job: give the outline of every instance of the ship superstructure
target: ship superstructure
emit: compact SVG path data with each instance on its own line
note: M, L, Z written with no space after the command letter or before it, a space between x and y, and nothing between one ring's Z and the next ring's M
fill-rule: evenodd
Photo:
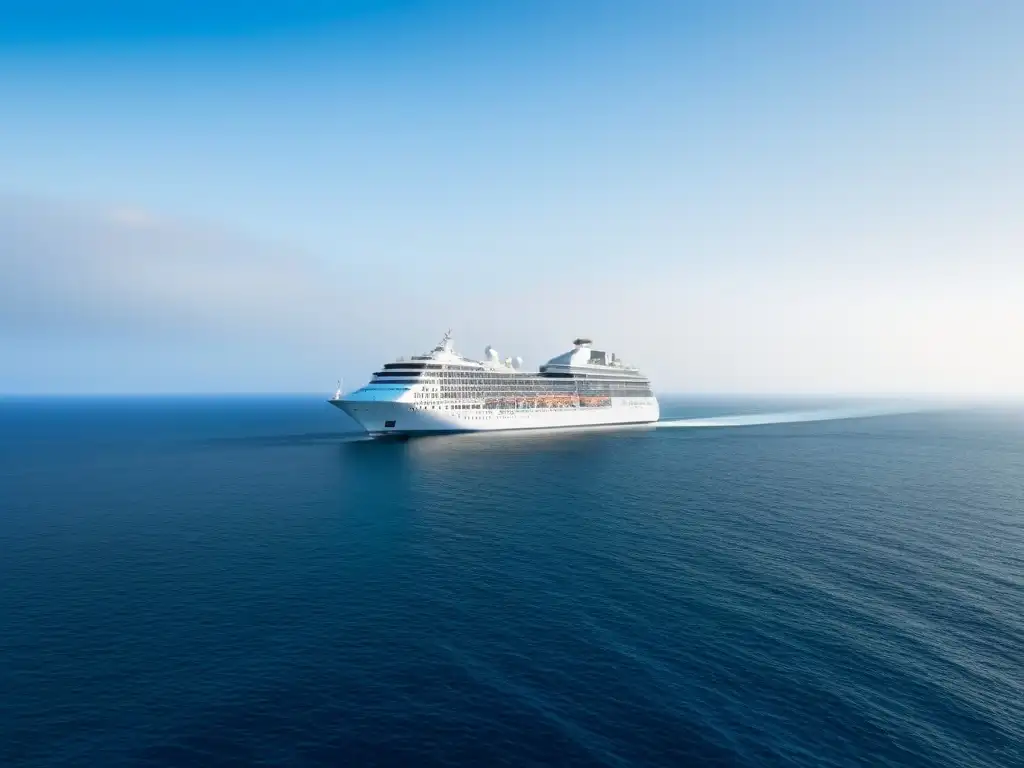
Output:
M431 352L385 364L364 387L345 395L339 390L329 402L347 413L372 435L396 434L405 435L470 431L573 427L656 422L659 417L659 406L646 377L611 353L594 349L589 338L576 338L573 349L550 360L534 372L523 371L521 357L501 359L493 348L487 347L484 361L471 360L455 353L450 331Z

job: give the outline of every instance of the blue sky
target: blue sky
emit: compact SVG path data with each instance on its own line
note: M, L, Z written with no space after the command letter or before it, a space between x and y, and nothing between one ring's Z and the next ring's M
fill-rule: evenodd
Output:
M426 349L450 326L462 351L476 356L488 343L537 365L583 332L642 366L662 392L1024 392L1024 102L1024 6L1009 2L638 2L36 3L0 16L0 392L330 391L339 375L355 385L385 359Z

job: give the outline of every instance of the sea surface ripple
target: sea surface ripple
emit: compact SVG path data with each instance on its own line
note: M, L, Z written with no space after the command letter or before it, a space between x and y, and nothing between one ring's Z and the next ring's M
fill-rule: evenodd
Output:
M344 433L343 417L317 398L0 400L0 766L349 765L792 766L1023 766L1024 758L1024 411L1009 408L862 414L830 421L821 404L667 402L664 417L721 429L646 429L440 437L400 442L362 441ZM788 412L818 415L813 419L760 418Z

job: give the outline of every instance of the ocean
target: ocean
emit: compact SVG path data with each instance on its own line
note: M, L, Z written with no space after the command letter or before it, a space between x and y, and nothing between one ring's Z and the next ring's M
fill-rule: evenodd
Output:
M1024 766L1024 409L1002 407L867 413L833 402L665 400L665 426L613 430L430 437L402 442L365 441L345 433L346 418L318 397L6 399L0 402L0 766L967 766Z

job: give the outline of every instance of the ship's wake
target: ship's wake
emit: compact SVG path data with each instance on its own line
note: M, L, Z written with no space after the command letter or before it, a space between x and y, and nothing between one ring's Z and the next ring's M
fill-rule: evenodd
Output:
M922 409L908 406L892 407L858 407L762 413L750 413L691 418L668 419L657 422L655 426L659 428L699 428L734 427L843 420L912 413Z

